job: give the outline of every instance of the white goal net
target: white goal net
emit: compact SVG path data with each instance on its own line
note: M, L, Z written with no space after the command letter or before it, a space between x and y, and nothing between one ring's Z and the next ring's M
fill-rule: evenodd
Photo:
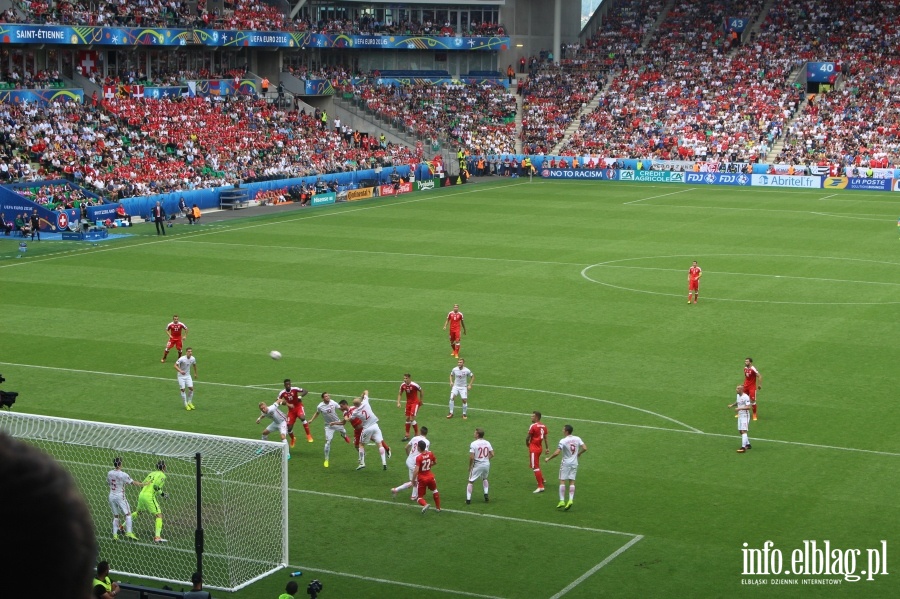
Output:
M285 566L288 562L287 483L286 446L281 443L162 430L0 411L0 429L46 451L72 473L90 507L100 548L100 559L107 560L115 573L189 585L191 575L198 567L196 536L199 515L202 520L203 536L202 568L205 587L235 591ZM165 461L167 478L163 489L169 497L159 499L163 522L161 536L167 542L155 544L155 515L144 512L134 518L133 531L138 539L113 538L113 518L108 499L107 475L115 457L123 458L122 470L141 483L161 459ZM126 494L132 510L137 510L140 487L128 486ZM197 457L200 453L200 500L198 505Z

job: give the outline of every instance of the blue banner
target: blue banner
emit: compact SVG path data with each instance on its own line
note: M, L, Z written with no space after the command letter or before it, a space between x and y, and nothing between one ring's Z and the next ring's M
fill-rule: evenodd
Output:
M686 172L684 182L691 185L701 184L712 185L731 185L748 186L751 182L751 177L745 174Z
M224 31L205 29L138 28L120 27L0 24L0 40L5 44L41 44L87 46L184 46L191 45L211 47L321 48L450 51L492 51L505 50L510 47L510 38L506 36L460 37L383 35L336 35L305 32L251 31Z
M84 93L83 89L35 89L33 90L22 90L0 91L0 102L12 104L35 104L39 106L43 106L58 100L70 100L79 103L83 103L84 99Z
M565 169L551 168L547 167L539 171L543 178L556 179L583 180L587 179L598 180L615 180L616 171L612 169L600 169L596 170L576 169Z
M729 17L724 20L724 29L727 33L730 29L739 33L743 33L749 24L749 20L745 18L733 17Z
M884 191L891 191L892 187L892 179L865 178L857 177L847 178L847 183L844 189L853 190Z
M305 80L305 94L308 95L315 96L334 95L335 91L330 80L324 79L326 80Z
M375 82L380 85L386 85L401 86L419 84L446 85L460 85L464 84L473 85L495 85L500 84L505 87L509 87L508 78L500 78L472 77L463 76L458 79L442 77L406 78L390 78L386 77L378 78Z
M807 82L833 83L833 77L839 74L837 70L834 62L807 62Z

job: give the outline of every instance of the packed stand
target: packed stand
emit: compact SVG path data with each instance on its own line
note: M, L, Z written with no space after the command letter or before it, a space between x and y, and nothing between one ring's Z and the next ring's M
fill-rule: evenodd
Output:
M95 199L85 193L79 188L69 183L51 185L43 184L32 187L18 187L13 190L18 194L50 210L59 210L76 208L82 205L89 206L95 205Z
M784 51L814 62L830 61L836 63L835 78L836 89L812 96L804 111L788 127L783 148L774 162L798 165L825 165L886 167L900 165L900 103L897 96L900 85L900 6L899 0L849 2L845 0L828 0L824 2L806 0L796 3L780 3L774 6L767 21L767 36L761 36L764 42L783 43Z
M60 0L50 3L43 0L22 2L20 6L25 13L25 17L17 22L47 24L105 26L154 27L188 27L197 23L197 13L189 7L188 2L181 0L143 0L139 2L126 2L114 0Z
M501 85L479 84L446 84L438 85L425 83L397 86L366 83L345 88L353 93L355 99L369 110L414 135L432 142L443 140L461 144L471 152L482 154L509 153L515 150L515 130L516 98Z
M675 160L720 160L732 162L756 161L764 157L782 130L785 122L796 112L802 98L790 84L791 64L770 55L752 43L741 46L736 34L730 35L721 28L725 17L745 17L753 21L758 15L763 2L755 0L727 7L701 0L675 6L661 24L645 51L639 52L634 63L623 69L603 94L598 109L582 118L579 129L567 145L564 153L579 155L629 156Z

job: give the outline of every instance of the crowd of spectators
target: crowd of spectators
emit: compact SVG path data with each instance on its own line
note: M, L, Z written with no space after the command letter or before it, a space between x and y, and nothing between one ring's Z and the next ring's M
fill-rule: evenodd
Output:
M283 110L261 100L249 98L219 103L200 98L144 99L119 97L104 100L98 107L58 101L46 106L0 104L0 136L5 154L0 158L0 180L12 182L65 177L109 200L177 190L213 187L237 182L313 175L413 163L421 159L421 151L376 141L374 136L362 136L346 127L340 129L326 128L318 115Z
M76 208L82 205L91 206L96 204L95 198L84 193L81 188L67 182L59 184L43 184L30 187L18 187L13 190L24 197L51 210L60 209L58 210Z
M499 84L442 84L420 83L398 86L370 83L364 83L343 88L353 93L354 98L369 110L411 134L432 143L443 140L459 144L477 154L511 153L515 148L515 131L516 97Z
M358 18L337 18L313 21L309 16L309 10L303 10L293 19L274 3L256 0L224 0L221 9L208 10L206 0L198 0L194 6L186 0L142 0L138 2L127 2L119 0L22 0L17 3L21 14L12 6L0 15L0 21L7 23L25 23L106 26L188 28L194 27L227 30L286 31L352 35L357 34L447 36L506 36L503 24L474 21L460 30L449 22L418 21L410 20L383 22L361 13Z

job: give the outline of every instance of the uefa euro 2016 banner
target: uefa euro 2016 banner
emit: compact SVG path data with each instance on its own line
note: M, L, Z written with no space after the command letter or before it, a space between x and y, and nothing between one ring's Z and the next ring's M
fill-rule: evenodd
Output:
M0 103L5 103L22 105L29 104L43 106L59 100L70 100L78 103L82 103L84 98L84 91L81 89L36 89L34 90L20 90L0 91Z
M483 37L449 37L374 35L337 35L302 32L224 31L205 29L136 28L119 27L0 24L0 38L3 44L35 44L121 46L184 46L235 47L333 48L379 50L488 51L507 50L510 46L510 38L505 36Z

